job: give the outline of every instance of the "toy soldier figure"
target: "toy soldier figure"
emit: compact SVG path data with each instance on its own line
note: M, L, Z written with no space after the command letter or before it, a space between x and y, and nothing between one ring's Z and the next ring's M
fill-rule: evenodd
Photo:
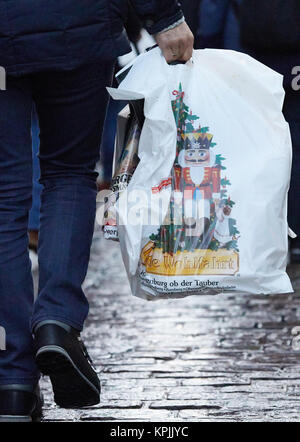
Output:
M184 202L184 221L186 229L186 236L199 237L206 232L210 224L211 206L212 199L216 208L218 208L220 201L220 168L215 165L215 154L210 150L213 135L200 133L189 133L185 135L185 148L179 153L178 160L178 164L175 168L175 187L174 198L175 204L183 200Z

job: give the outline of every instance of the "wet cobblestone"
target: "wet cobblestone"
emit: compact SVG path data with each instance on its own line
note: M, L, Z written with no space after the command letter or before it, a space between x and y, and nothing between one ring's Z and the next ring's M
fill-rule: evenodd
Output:
M62 410L54 405L49 381L43 378L42 386L45 397L44 421L233 421L300 421L300 343L297 339L300 329L295 329L300 323L300 266L290 267L289 272L292 277L295 290L294 295L254 296L230 295L191 297L185 299L154 302L146 302L131 296L124 268L121 259L118 244L104 241L100 232L95 232L89 272L84 285L91 305L90 313L83 336L102 380L102 400L99 406L82 410Z

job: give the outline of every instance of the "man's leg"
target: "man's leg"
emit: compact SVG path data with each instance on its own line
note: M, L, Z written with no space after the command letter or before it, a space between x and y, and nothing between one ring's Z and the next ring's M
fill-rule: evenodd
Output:
M19 79L7 78L7 91L0 91L0 326L6 330L6 351L0 351L0 385L11 384L36 384L39 376L34 360L30 320L33 308L33 287L28 249L28 238L27 234L28 222L28 215L31 205L32 179L31 128L31 119L32 101L30 80L25 78Z
M35 99L40 127L40 153L41 181L44 187L42 194L39 247L38 251L40 276L38 297L35 306L32 324L33 328L42 321L51 319L61 321L81 331L88 312L88 303L81 287L86 275L94 226L96 203L96 180L95 165L98 160L102 133L108 97L105 87L110 84L113 66L112 64L100 66L99 64L80 68L75 71L39 74L35 83Z
M35 337L36 361L42 373L50 376L56 404L68 408L90 406L100 402L100 382L79 334L88 313L88 303L82 289L82 284L86 275L94 227L96 204L96 181L97 175L94 170L99 157L102 130L104 122L108 97L105 86L111 83L113 64L86 66L71 72L60 72L36 75L34 95L40 126L40 153L41 181L43 185L38 253L40 277L38 298L35 305L32 324Z

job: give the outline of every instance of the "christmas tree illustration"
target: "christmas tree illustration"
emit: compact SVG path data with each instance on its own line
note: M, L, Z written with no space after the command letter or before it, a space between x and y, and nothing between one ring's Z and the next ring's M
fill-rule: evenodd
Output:
M184 221L184 203L178 208L173 198L171 198L167 214L162 226L159 228L157 233L150 236L150 240L154 242L156 248L162 249L162 252L172 255L177 252L190 251L205 249L217 251L221 248L229 250L234 250L238 252L238 238L239 232L237 229L235 220L229 217L232 209L235 204L228 194L228 188L231 184L229 178L220 176L226 169L223 163L226 159L220 154L215 155L214 174L217 171L220 181L220 201L218 211L222 210L222 216L228 218L227 222L230 229L231 240L222 243L214 237L215 228L218 221L216 210L211 209L209 217L209 226L206 232L204 240L204 235L197 237L191 237L187 232ZM188 149L187 144L200 141L206 149L214 148L217 144L212 142L212 136L209 132L209 126L202 127L198 124L199 116L195 115L184 100L185 94L180 83L178 90L173 91L174 99L172 102L172 108L177 128L177 148L176 157L171 174L173 187L176 180L176 170L181 169L179 162L180 152L185 149ZM210 208L215 207L212 198L210 201Z

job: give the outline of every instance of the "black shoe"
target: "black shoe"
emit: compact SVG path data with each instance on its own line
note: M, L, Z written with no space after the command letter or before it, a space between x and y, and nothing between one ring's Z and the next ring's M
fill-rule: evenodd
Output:
M49 375L52 385L54 393L54 399L57 405L64 408L80 408L95 405L100 402L100 382L91 360L83 343L80 339L80 333L71 327L56 321L45 321L37 325L34 331L35 338L36 362L39 369L43 375Z
M17 384L13 385L0 385L0 422L37 422L41 420L42 414L43 399L38 386L35 388L29 385L20 385Z

